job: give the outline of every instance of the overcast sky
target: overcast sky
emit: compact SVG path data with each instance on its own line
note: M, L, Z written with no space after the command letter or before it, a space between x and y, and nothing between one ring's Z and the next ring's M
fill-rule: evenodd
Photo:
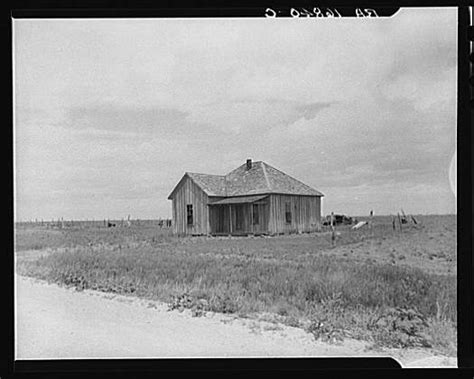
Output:
M323 215L331 211L363 216L373 209L376 214L396 214L402 207L406 213L455 213L455 200L448 174L456 148L457 37L456 8L442 9L405 9L388 19L120 19L14 20L15 191L16 219L87 218L155 218L171 216L171 202L166 198L186 171L224 175L249 159L262 160L324 193Z

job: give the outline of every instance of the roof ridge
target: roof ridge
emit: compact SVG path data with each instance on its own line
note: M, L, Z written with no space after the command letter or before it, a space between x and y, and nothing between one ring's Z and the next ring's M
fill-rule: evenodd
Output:
M272 189L270 182L268 178L268 177L265 166L266 164L265 162L261 161L262 170L264 174L264 176L267 186L268 190L271 191Z
M203 175L214 176L225 177L225 175L211 174L204 173L192 172L185 172L185 174L192 174Z

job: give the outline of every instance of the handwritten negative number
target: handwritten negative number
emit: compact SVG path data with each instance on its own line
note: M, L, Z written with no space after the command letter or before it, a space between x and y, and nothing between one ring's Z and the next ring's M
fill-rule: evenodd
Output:
M300 11L294 8L291 8L290 13L291 17L341 17L340 13L336 9L332 10L328 8L327 8L325 12L317 7L313 8L312 12L302 7Z
M297 9L291 7L290 12L291 17L295 18L300 17L315 17L320 18L326 17L331 18L338 17L342 17L338 10L334 8L333 9L329 8L322 8L315 7L310 11L304 8ZM359 8L355 8L355 17L378 17L377 12L373 9L367 8L363 9ZM277 12L270 8L265 9L265 16L269 18L273 18L277 17Z

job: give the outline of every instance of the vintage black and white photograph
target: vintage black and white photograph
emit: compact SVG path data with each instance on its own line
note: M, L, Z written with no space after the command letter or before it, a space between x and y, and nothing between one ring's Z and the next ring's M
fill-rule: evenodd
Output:
M267 17L263 17L31 18L13 19L13 102L15 306L15 360L63 359L329 357L392 357L403 367L457 367L457 238L456 234L457 8L401 8L391 17Z

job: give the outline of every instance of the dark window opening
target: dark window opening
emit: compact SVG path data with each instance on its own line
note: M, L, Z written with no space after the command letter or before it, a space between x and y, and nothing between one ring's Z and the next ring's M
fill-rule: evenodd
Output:
M254 204L252 205L253 209L252 208L253 216L253 225L258 225L259 223L259 215L258 211L259 209L258 204Z
M286 203L285 204L285 219L287 224L291 224L291 204L292 203L288 202Z
M192 204L188 204L187 207L187 225L193 225L193 206Z

